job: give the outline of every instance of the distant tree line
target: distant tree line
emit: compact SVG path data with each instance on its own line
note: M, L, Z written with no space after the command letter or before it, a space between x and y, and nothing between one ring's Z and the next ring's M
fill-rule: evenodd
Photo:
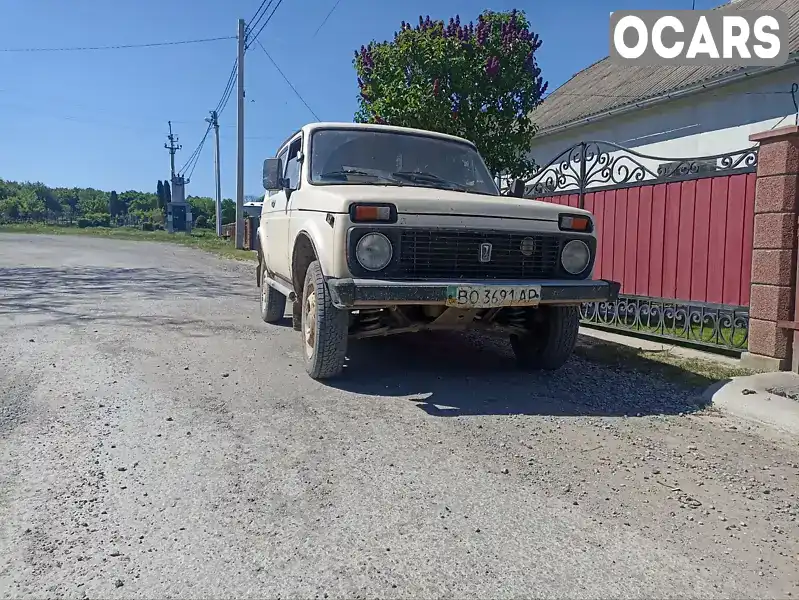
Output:
M80 221L82 226L106 226L133 220L158 226L164 224L167 204L171 201L171 189L168 181L158 181L155 193L130 190L119 193L115 190L108 192L92 188L51 188L40 182L17 182L0 179L0 222L61 220ZM216 227L216 214L214 201L211 197L188 196L187 201L191 206L196 227ZM222 201L222 224L235 222L235 202L229 198Z

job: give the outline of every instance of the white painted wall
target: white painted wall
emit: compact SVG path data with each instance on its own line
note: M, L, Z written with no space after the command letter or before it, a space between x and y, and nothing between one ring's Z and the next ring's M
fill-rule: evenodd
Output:
M764 75L644 109L572 128L558 134L535 136L530 154L542 167L569 147L582 141L595 140L609 141L646 154L671 158L699 157L745 149L753 145L748 139L750 134L795 124L795 111L790 91L792 83L799 82L799 65L776 73Z

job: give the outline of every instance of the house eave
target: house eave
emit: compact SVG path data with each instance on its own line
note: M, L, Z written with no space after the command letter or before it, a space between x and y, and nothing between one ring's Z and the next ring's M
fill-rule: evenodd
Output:
M632 112L673 100L696 94L750 78L780 71L791 67L799 63L799 51L790 55L788 60L785 64L773 67L765 67L753 69L743 69L718 79L697 84L675 91L669 92L643 100L564 123L550 128L542 129L537 131L534 139L539 139L543 137L554 135L574 128Z

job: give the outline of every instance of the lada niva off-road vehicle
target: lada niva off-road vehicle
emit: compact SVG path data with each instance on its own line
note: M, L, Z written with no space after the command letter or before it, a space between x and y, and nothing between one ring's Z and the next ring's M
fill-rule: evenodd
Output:
M348 339L417 331L485 328L507 332L520 366L556 370L570 357L576 343L580 303L612 300L618 293L618 283L591 279L597 243L592 215L587 211L521 198L522 181L514 182L514 196L502 196L475 146L465 139L427 131L381 125L342 123L315 123L304 126L278 149L277 156L264 161L263 182L266 191L258 231L257 283L261 288L261 317L269 324L283 319L287 300L293 304L293 327L301 333L306 370L315 380L333 377L343 370Z

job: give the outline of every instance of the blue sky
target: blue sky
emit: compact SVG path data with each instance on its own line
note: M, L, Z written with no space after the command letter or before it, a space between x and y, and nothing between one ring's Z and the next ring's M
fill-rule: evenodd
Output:
M164 147L169 119L184 148L177 153L178 168L186 161L206 130L204 120L219 100L236 55L234 39L196 45L99 51L24 53L0 51L0 179L41 181L51 186L89 186L102 189L155 191L157 180L169 177L169 157ZM575 0L558 2L519 0L403 0L399 2L343 0L321 30L314 35L336 0L284 0L259 39L321 120L351 121L357 106L357 87L352 62L353 51L369 41L390 39L402 20L415 22L420 14L447 19L457 13L467 22L484 10L524 9L543 42L537 58L552 90L581 69L607 54L609 12L622 9L691 8L691 0ZM0 48L65 47L144 43L235 35L238 18L251 19L261 0L103 0L0 0L3 29ZM313 118L256 45L246 56L245 169L246 193L261 194L261 164L285 137ZM221 117L222 196L235 197L235 95ZM208 140L187 190L188 194L213 196L213 146ZM719 0L696 0L697 10L719 5Z

